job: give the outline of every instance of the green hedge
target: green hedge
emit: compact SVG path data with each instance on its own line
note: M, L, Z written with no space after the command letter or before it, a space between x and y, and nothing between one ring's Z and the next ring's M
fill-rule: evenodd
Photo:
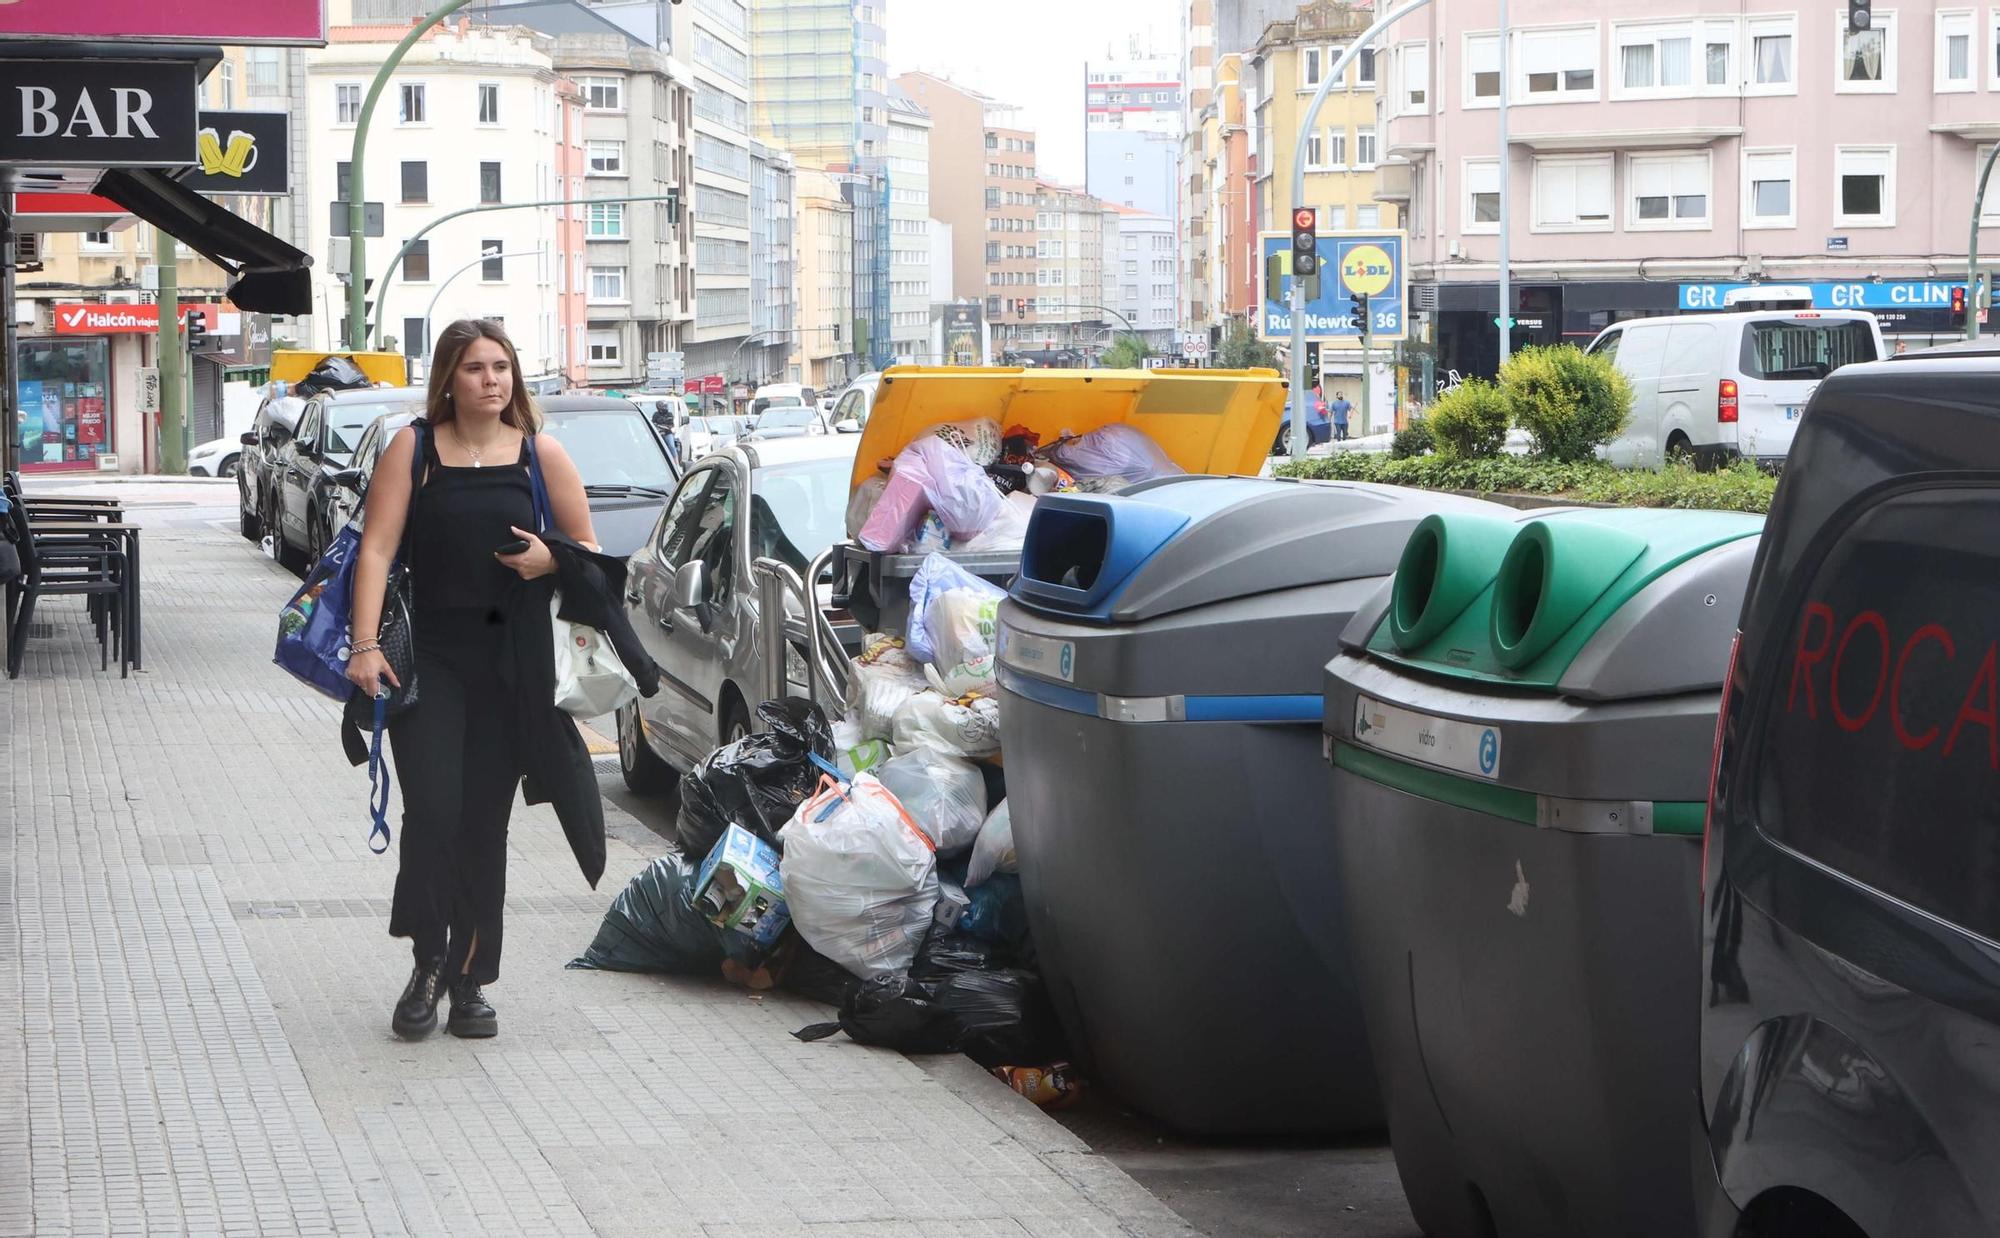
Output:
M1746 462L1706 473L1675 461L1659 472L1620 469L1602 462L1563 463L1511 456L1460 460L1436 454L1396 459L1389 455L1348 452L1279 465L1278 476L1325 480L1347 480L1483 493L1516 493L1626 506L1738 511L1762 514L1767 512L1778 480Z

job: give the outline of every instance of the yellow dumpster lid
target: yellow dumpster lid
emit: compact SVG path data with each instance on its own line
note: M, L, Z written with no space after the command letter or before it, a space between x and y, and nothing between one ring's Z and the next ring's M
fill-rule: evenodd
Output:
M344 350L275 350L272 355L270 379L294 384L307 376L321 361L330 356L340 356L351 360L373 382L404 386L408 384L406 360L400 353Z
M878 472L927 427L983 417L998 422L1003 431L1021 425L1037 433L1045 447L1066 431L1080 435L1113 423L1126 423L1146 433L1176 463L1191 473L1254 474L1261 470L1284 414L1285 386L1276 370L1068 370L1015 367L941 367L895 366L885 369L857 453L850 489Z

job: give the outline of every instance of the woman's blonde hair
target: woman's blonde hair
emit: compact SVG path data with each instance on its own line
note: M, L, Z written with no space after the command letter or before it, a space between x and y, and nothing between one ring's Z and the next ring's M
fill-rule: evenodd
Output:
M439 334L429 373L425 418L433 427L447 424L455 418L455 409L449 396L452 378L468 347L478 339L489 339L499 344L505 352L513 379L510 400L500 419L527 434L537 434L542 426L541 417L523 382L517 351L501 324L493 319L467 319L454 321Z

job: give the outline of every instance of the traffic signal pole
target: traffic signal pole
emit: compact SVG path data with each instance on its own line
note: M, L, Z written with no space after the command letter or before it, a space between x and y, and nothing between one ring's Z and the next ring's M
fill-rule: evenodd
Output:
M1981 331L1979 252L1979 237L1984 199L1996 157L2000 155L2000 144L1996 144L1983 160L1972 205L1968 245L1968 275L1965 314L1965 335L1967 340L1978 340Z
M1351 43L1326 72L1299 122L1292 166L1291 204L1294 212L1305 206L1305 173L1310 135L1316 131L1316 119L1335 81L1344 82L1349 65L1390 25L1427 6L1432 0L1408 0L1402 6L1380 18ZM1290 363L1291 444L1295 460L1304 458L1306 438L1305 419L1310 389L1305 382L1304 280L1294 271L1289 301L1291 317ZM1364 314L1364 401L1368 378L1366 360L1367 326ZM1364 427L1368 410L1364 409Z

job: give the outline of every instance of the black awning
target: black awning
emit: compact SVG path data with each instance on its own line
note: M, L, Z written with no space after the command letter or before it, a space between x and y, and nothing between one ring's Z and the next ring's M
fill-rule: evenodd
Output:
M218 264L234 278L225 295L238 309L251 312L292 315L310 314L312 307L309 255L172 180L164 172L148 169L111 169L99 179L94 192L113 201Z

